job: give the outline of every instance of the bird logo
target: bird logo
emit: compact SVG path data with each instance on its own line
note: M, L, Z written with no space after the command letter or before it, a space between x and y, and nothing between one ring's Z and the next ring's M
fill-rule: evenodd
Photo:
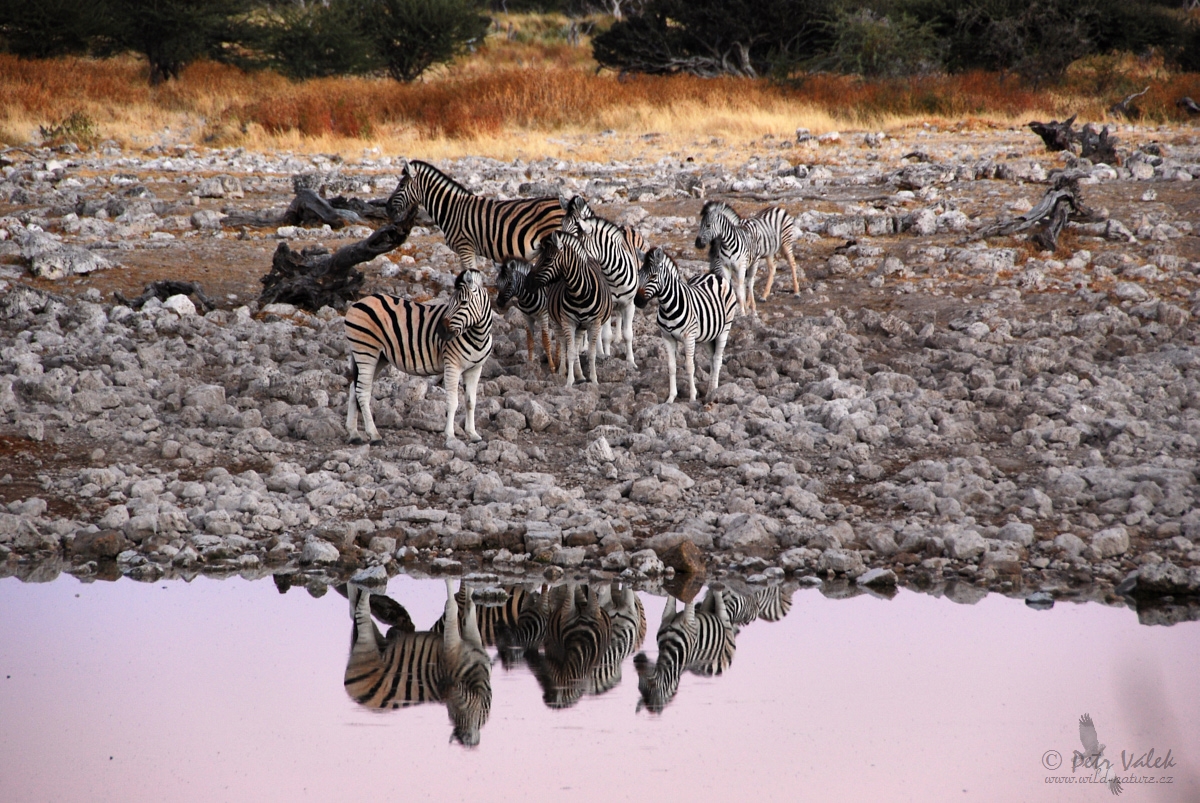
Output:
M1106 745L1100 744L1095 726L1089 714L1085 713L1079 720L1079 735L1084 751L1074 751L1073 767L1090 767L1099 771ZM1112 795L1121 795L1122 787L1119 777L1115 774L1106 782ZM1111 762L1103 759L1103 764L1106 771L1112 768Z

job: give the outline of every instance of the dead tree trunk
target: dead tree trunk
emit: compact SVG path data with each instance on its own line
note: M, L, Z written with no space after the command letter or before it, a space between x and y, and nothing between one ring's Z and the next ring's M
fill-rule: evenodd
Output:
M1110 113L1114 116L1122 116L1130 120L1134 120L1141 117L1141 110L1136 106L1131 106L1131 103L1138 98L1148 93L1150 87L1148 86L1139 92L1128 95L1122 100L1112 105L1109 109Z
M1028 127L1043 140L1047 149L1052 152L1070 150L1073 143L1077 138L1077 134L1071 129L1077 115L1073 115L1066 120L1061 122L1052 119L1048 124L1036 121L1028 123Z
M274 303L289 303L313 313L326 305L341 310L358 298L365 276L355 266L395 249L406 241L416 221L418 207L414 205L402 218L377 230L369 238L342 247L332 254L326 248L307 248L299 252L293 251L282 241L273 256L271 272L261 278L264 289L259 298L259 307Z
M1053 186L1033 208L1020 216L979 231L970 239L977 239L1014 234L1027 230L1040 223L1043 228L1030 237L1032 241L1044 250L1053 251L1057 249L1057 240L1062 230L1071 219L1083 222L1091 222L1103 219L1107 214L1107 210L1095 210L1084 202L1079 181L1086 173L1079 171L1065 171L1057 175Z
M120 303L135 309L139 309L153 297L163 301L174 295L194 295L207 312L215 309L215 304L203 291L199 283L173 280L159 280L147 285L141 295L132 299L127 298L118 291L114 292L114 298Z
M1119 165L1120 161L1115 149L1117 139L1111 136L1107 125L1100 132L1096 132L1091 124L1086 124L1079 134L1079 139L1081 148L1080 157L1088 159L1095 163L1100 162L1114 166Z

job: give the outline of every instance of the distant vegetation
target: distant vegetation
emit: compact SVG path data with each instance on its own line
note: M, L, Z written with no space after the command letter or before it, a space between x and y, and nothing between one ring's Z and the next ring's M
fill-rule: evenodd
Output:
M406 82L483 44L493 14L530 11L563 15L568 21L567 36L574 45L590 32L596 63L624 73L765 76L783 80L819 71L875 77L896 77L982 70L1013 74L1033 87L1061 82L1070 64L1087 56L1119 52L1161 58L1168 67L1189 70L1200 68L1200 12L1177 0L591 0L501 0L485 4L472 0L37 0L0 0L0 49L27 58L136 52L146 59L151 84L177 78L184 66L202 57L247 68L268 67L294 79L378 73Z

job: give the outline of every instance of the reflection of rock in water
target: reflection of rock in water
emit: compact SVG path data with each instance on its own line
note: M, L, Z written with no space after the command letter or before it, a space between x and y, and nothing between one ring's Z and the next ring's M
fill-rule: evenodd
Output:
M596 591L570 583L550 590L550 608L551 612L541 654L532 648L526 652L526 656L542 688L545 702L550 708L565 708L574 705L582 695L591 674L610 645L612 634L611 614L600 605L600 596Z
M661 713L677 692L681 675L684 670L707 676L720 674L731 666L736 647L734 627L726 610L723 593L710 591L701 603L688 603L677 613L675 597L668 596L657 638L659 654L653 665L643 652L636 655L635 662L639 677L639 710L644 706L654 713Z
M491 702L490 660L482 644L473 603L468 594L465 598L465 624L459 625L459 606L448 579L446 580L447 601L443 618L447 625L442 633L426 632L406 632L392 626L385 639L371 617L371 593L354 587L348 589L353 624L351 648L344 679L345 688L353 700L367 707L386 709L434 701L445 701L454 727L453 737L465 745L478 745L481 728L488 718Z

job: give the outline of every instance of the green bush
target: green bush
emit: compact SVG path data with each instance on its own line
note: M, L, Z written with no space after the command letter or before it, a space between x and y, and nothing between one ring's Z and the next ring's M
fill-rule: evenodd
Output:
M398 81L413 81L432 65L450 61L476 43L481 43L490 25L490 18L479 13L478 5L470 0L371 0L368 9L368 25L375 33L376 47L390 75Z
M383 61L368 30L368 17L360 0L331 0L327 3L313 2L304 6L288 5L272 16L261 35L266 63L287 76L298 79L346 74L361 74L383 67Z
M831 26L831 41L828 53L815 62L824 68L843 73L851 73L871 77L892 77L932 73L941 69L943 46L930 23L921 23L909 15L881 16L867 7L856 11L840 11Z

